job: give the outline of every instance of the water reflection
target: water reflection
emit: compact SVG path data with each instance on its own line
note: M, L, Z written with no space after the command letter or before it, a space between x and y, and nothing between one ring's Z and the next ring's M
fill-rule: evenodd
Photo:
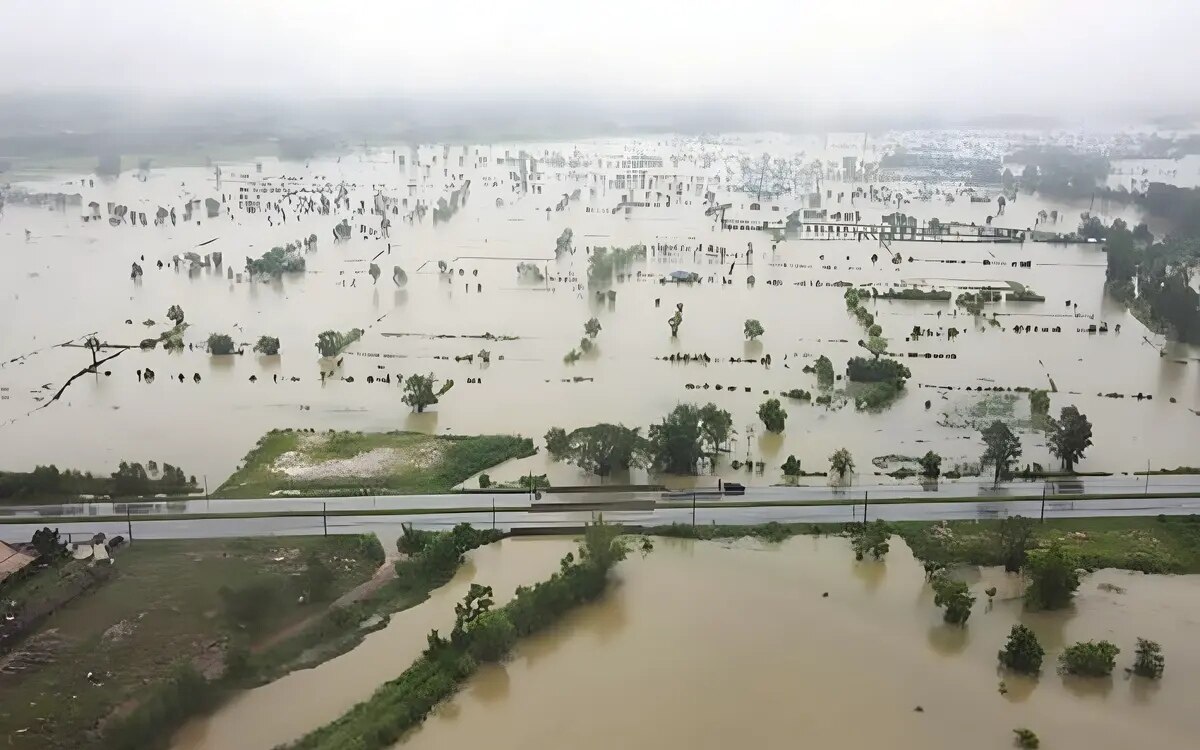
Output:
M943 656L951 656L959 654L967 647L969 640L969 628L947 623L943 623L929 627L927 639L932 650L936 653Z
M1077 696L1084 697L1105 698L1113 691L1114 679L1111 675L1103 677L1086 677L1063 674L1061 678L1063 686L1067 691Z

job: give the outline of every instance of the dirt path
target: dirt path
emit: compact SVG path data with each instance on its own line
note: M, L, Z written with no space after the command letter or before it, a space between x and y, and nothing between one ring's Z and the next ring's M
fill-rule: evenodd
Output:
M333 608L344 607L367 598L396 577L393 555L389 555L375 572L370 579L344 593L331 603L325 610L311 615L273 634L252 647L252 653L260 653L300 633Z

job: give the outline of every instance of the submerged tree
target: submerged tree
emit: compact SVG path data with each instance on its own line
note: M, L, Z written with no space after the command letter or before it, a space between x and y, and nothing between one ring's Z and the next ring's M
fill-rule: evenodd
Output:
M798 477L801 473L801 462L793 455L789 455L788 457L781 467L782 472L785 477Z
M232 338L226 334L220 334L214 333L209 336L207 340L207 346L210 353L214 355L227 355L234 353L234 343Z
M179 305L175 304L170 306L166 317L177 325L181 325L184 321L184 311Z
M597 318L593 317L583 324L585 332L588 337L594 339L603 328Z
M854 461L849 451L844 447L836 450L830 457L830 472L838 478L839 483L845 482L847 475L853 472L854 466Z
M1100 677L1109 676L1115 666L1115 657L1121 652L1118 647L1106 640L1096 641L1078 642L1066 648L1059 658L1059 669L1060 673L1089 677Z
M553 460L571 463L597 476L607 477L617 470L626 471L631 468L646 466L649 460L650 447L648 441L641 436L638 428L629 428L619 424L600 423L594 426L579 428L568 434L560 428L552 428L545 436L548 452Z
M707 432L701 415L709 408L701 409L691 404L678 404L660 423L650 425L647 436L650 444L650 453L654 467L660 471L677 474L693 474L698 461L710 453L705 449L710 447L714 453L717 446L709 446L705 433L718 434L729 428L722 426L728 413L712 408ZM720 421L716 420L716 415L721 415Z
M1032 551L1028 554L1024 572L1030 580L1025 597L1027 606L1033 609L1051 610L1064 608L1070 604L1080 583L1078 571L1079 563L1077 557L1060 543L1055 541L1048 549Z
M405 381L402 402L409 406L419 413L423 412L426 407L439 403L438 394L434 392L434 386L437 381L431 372L428 376L417 374L409 376Z
M817 377L818 385L822 387L831 387L835 379L835 373L830 359L824 355L820 355L814 365L813 369Z
M720 409L713 403L709 402L699 409L699 416L701 433L714 463L720 449L730 438L732 429L732 417L728 411Z
M672 337L676 337L680 326L682 322L682 311L678 308L668 321L671 331Z
M857 560L863 560L866 554L871 554L874 559L878 560L883 558L890 550L889 538L890 534L890 527L882 519L869 523L860 523L855 525L851 531L851 542Z
M272 356L278 354L280 346L279 339L275 337L265 335L260 337L254 347L255 352L268 356Z
M1154 679L1161 678L1165 665L1165 659L1161 652L1161 646L1156 642L1137 637L1137 646L1133 673L1139 676Z
M935 479L940 476L940 467L943 460L941 456L932 451L927 451L927 453L918 460L921 470L921 475L926 478Z
M774 433L781 433L785 428L785 424L787 416L786 412L782 407L779 399L772 398L763 402L757 410L757 414L768 431Z
M573 237L573 231L569 228L565 228L556 241L556 257L560 257L564 254L569 253L573 253L572 241Z
M1012 626L1009 637L1004 647L998 654L998 658L1001 665L1013 671L1025 674L1034 675L1039 672L1045 652L1033 631L1024 625L1017 624Z
M975 597L970 595L967 583L950 578L943 573L934 577L932 583L935 596L934 602L936 606L944 608L943 618L946 622L963 626L971 614L971 608L975 601Z
M1074 405L1063 407L1058 420L1049 419L1048 439L1050 452L1060 460L1063 469L1068 472L1072 471L1076 462L1082 458L1086 449L1092 445L1092 427L1086 416L1080 413Z
M359 339L364 333L363 329L355 328L347 332L343 333L332 330L327 330L319 334L315 345L322 357L334 357L351 344Z
M864 342L860 342L862 346L870 352L876 360L883 354L887 352L888 343L887 339L877 335L872 335ZM873 324L872 328L878 327Z
M994 465L995 469L994 480L994 485L998 486L1000 479L1009 475L1012 463L1021 456L1022 451L1019 439L1004 422L997 420L981 432L986 448L981 458L981 466Z
M759 336L763 335L764 329L760 322L755 319L747 319L744 323L744 334L746 339L753 341Z

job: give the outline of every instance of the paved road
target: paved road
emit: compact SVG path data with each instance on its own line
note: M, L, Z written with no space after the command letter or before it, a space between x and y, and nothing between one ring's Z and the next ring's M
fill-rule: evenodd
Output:
M338 510L437 509L497 507L530 507L530 496L522 493L460 493L456 494L296 498L278 497L251 499L187 499L124 503L101 502L58 505L21 505L0 507L0 517L34 519L40 516L106 516L125 515L127 508L131 515L233 513ZM1044 488L1047 495L1062 498L1084 493L1137 495L1147 492L1194 492L1200 496L1200 475L1161 475L1148 478L1133 476L1092 477L1046 482L1013 482L994 490L990 483L973 480L943 481L927 490L918 484L866 485L836 490L826 485L749 487L737 500L770 502L775 501L861 500L865 493L872 500L912 497L915 493L923 497L976 497L982 502L1028 497L1041 497ZM546 493L537 504L624 501L652 502L668 498L690 501L691 491L682 490L668 493L653 492L595 493ZM714 491L697 488L697 503L718 503L722 500Z
M129 523L110 521L82 521L56 525L76 539L99 532L127 535L131 528L134 539L320 534L377 532L385 539L399 535L401 521L411 522L418 528L443 529L465 520L477 526L504 529L538 527L575 527L593 519L591 511L520 511L495 513L432 513L404 516L349 515L324 518L317 516L277 516L265 518L156 520L131 516ZM911 503L869 506L868 520L960 520L1000 518L1010 515L1039 516L1041 508L1040 496L1037 500L988 500L959 502ZM839 522L863 519L863 505L721 507L697 503L693 516L697 524L753 524L771 521L792 522ZM1047 518L1200 514L1200 496L1183 498L1158 498L1133 495L1117 499L1076 501L1048 498L1044 512ZM648 510L612 510L605 512L605 519L632 525L655 525L693 522L692 507L660 507ZM0 537L7 541L27 541L40 525L30 524L0 524Z

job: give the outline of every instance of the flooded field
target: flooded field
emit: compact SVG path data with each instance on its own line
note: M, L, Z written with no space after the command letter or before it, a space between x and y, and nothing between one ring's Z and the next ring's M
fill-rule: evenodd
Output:
M883 562L856 563L844 539L796 538L776 548L661 539L647 559L635 554L618 569L618 583L603 601L572 614L560 628L520 643L508 664L484 667L466 688L399 746L413 750L487 744L502 748L551 747L566 741L578 748L638 747L687 748L770 747L1003 749L1013 747L1013 728L1029 727L1051 748L1191 747L1200 733L1200 718L1192 708L1200 659L1190 645L1200 633L1200 578L1149 576L1105 570L1086 577L1071 612L1026 614L1019 599L1019 580L992 569L968 579L979 600L965 630L943 623L922 570L900 542ZM1108 639L1122 647L1113 678L1064 678L1053 672L1061 647L1086 639ZM996 655L1015 621L1032 627L1048 653L1038 680L997 674ZM1124 676L1138 636L1160 640L1168 661L1161 685ZM994 606L987 608L984 587L999 588Z
M738 217L748 214L750 195L724 192L727 185L662 177L650 191L614 187L637 170L602 166L651 152L668 157L658 172L722 177L721 153L824 147L808 142L753 141L705 147L715 161L705 168L702 148L665 137L640 140L378 149L298 162L229 163L214 168L180 167L125 173L114 179L48 173L14 185L31 192L80 194L57 209L8 203L0 219L0 437L6 447L5 468L30 468L38 462L110 472L120 459L169 461L215 487L262 434L275 426L444 433L520 433L538 440L551 425L572 428L607 420L645 427L680 401L713 402L732 413L737 436L731 456L765 461L770 482L786 455L795 453L806 470L825 470L832 449L847 445L864 473L872 456L940 452L952 464L977 461L982 448L973 424L998 410L1018 421L1029 414L1024 395L1007 400L964 388L1051 388L1051 414L1072 403L1090 417L1095 442L1079 469L1125 471L1193 464L1200 397L1197 351L1154 336L1104 293L1105 257L1096 245L892 242L898 265L877 240L772 239L771 232L722 230L718 217L705 215L703 193L712 188ZM765 433L754 412L767 393L817 386L801 367L826 354L840 373L864 332L843 305L839 282L949 289L1021 284L1046 297L1045 303L998 302L998 327L970 318L950 302L868 301L894 352L913 371L904 396L880 414L784 400L790 418L782 436ZM51 398L92 356L81 345L90 333L110 345L134 345L171 327L164 316L173 303L182 306L189 326L183 352L127 350ZM616 300L599 302L585 284L589 249L647 244L649 256L612 285ZM266 283L238 277L247 258L314 234L317 247L303 253L307 269ZM997 203L945 202L946 184L926 202L898 182L913 198L899 209L920 219L985 223ZM1022 193L993 224L1030 228L1043 208L1062 213L1056 231L1070 231L1087 205L1057 204ZM416 415L400 401L399 376L428 372L456 384L431 411ZM855 184L821 181L822 206L830 211L860 211L865 224L897 209L895 201L850 200ZM533 470L560 482L592 481L569 466L551 466L543 454L492 473L500 481ZM320 331L366 331L337 361L320 359L314 345ZM153 223L156 210L210 197L222 203L213 219L200 207L189 221ZM404 216L466 186L466 203L446 220ZM596 349L572 365L562 362L593 315L603 324ZM223 252L225 269L174 267L172 256ZM203 350L209 333L229 333L245 355L213 357ZM545 159L525 177L515 159L522 150L590 163L575 167ZM296 212L303 199L335 198L344 184L347 202L327 214ZM1041 435L1025 431L1023 462L1052 463ZM107 222L109 201L148 215L148 226ZM371 208L378 195L397 208L386 239ZM263 334L280 338L280 355L266 358L249 350ZM547 280L519 282L516 264L534 262ZM555 259L555 240L570 227L576 252ZM701 284L659 284L672 271L695 271ZM1095 214L1138 220L1131 207L1095 205ZM760 320L766 333L751 343L741 335L747 317ZM673 339L666 321L678 302L684 304L684 323ZM711 363L671 363L661 357L708 353ZM335 241L332 227L344 218L353 228L348 239ZM1016 325L1061 328L1059 333L1014 333ZM491 361L454 361L485 348ZM907 342L914 325L937 333ZM408 276L403 288L391 279L396 265ZM148 367L158 376L148 385L137 374ZM383 271L377 282L368 274L373 260ZM133 261L145 274L130 280ZM1105 322L1109 333L1086 333Z

